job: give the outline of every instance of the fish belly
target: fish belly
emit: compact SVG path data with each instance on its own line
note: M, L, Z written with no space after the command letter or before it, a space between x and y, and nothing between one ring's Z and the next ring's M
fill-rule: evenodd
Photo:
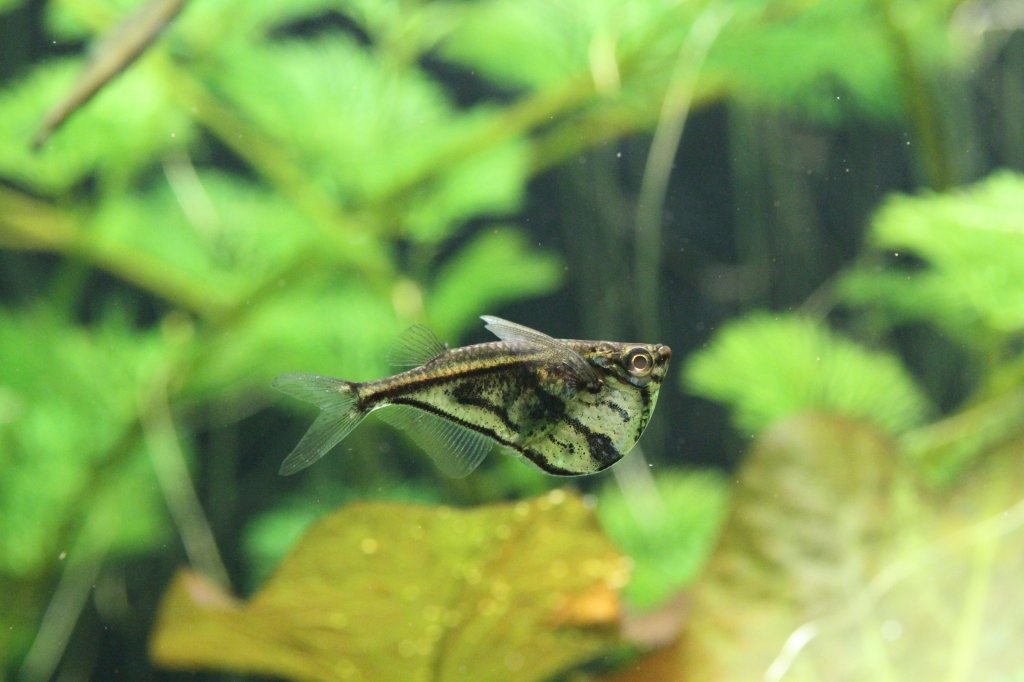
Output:
M570 380L543 368L524 367L514 371L455 378L413 391L393 401L419 407L486 435L549 474L570 476L594 473L614 464L633 446L642 431L643 411L638 397L613 385L606 385L597 393L577 389Z

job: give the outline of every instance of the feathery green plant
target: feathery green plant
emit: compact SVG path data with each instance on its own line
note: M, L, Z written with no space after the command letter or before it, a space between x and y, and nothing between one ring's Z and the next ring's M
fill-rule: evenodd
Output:
M949 174L927 105L927 85L959 63L944 26L954 5L949 0L648 2L513 0L410 2L363 0L192 1L145 54L71 116L38 153L29 148L44 113L65 95L88 58L70 47L98 39L136 4L122 0L66 0L45 4L42 32L61 44L60 55L19 69L0 93L0 243L6 298L0 313L0 592L17 595L18 607L0 611L0 676L19 665L26 680L49 678L98 571L127 555L161 551L175 533L195 565L223 575L222 563L190 477L198 473L204 501L230 497L247 475L270 477L277 463L264 440L219 447L217 430L266 404L269 378L296 368L362 379L385 373L381 349L409 322L428 321L453 342L465 334L476 313L555 290L563 278L559 257L532 246L513 223L532 177L598 144L655 126L693 27L707 11L727 16L693 85L692 107L726 100L781 108L800 117L840 124L846 115L907 116L934 180ZM927 403L887 354L868 352L799 322L774 330L766 323L759 333L783 356L779 336L796 335L804 352L825 356L829 369L809 383L776 377L760 395L743 389L771 376L752 362L730 366L731 350L704 354L703 390L741 406L739 422L753 429L788 410L825 403L901 430L921 420ZM481 79L486 98L469 104L458 100L442 70ZM971 309L1008 340L1016 311L980 304ZM373 458L362 482L396 479L401 458ZM56 608L29 649L57 583L77 608ZM949 293L988 296L999 288L999 279L983 277ZM888 382L892 392L873 406L861 392ZM467 501L503 487L457 490ZM936 265L955 277L965 270L936 256ZM804 356L790 368L800 374L816 367ZM0 12L21 11L23 2L6 0ZM317 495L316 480L308 480L300 492Z
M796 316L770 316L762 314L749 316L727 326L718 332L712 345L691 357L685 375L686 384L697 393L730 404L737 426L746 431L757 432L783 417L805 411L822 410L864 418L896 433L921 422L927 411L927 400L897 359L888 353L868 350L831 332L821 324Z

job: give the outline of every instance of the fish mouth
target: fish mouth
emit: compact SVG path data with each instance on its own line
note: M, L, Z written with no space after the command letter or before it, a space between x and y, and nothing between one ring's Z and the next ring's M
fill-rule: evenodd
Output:
M668 362L672 356L672 352L669 346L665 345L658 345L656 353L657 351L658 360L662 362Z

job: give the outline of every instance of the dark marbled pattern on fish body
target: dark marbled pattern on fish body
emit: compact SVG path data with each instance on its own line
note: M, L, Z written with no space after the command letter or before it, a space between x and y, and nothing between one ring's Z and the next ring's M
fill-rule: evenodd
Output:
M362 383L346 382L334 390L350 399L345 411L360 417L382 407L382 417L397 406L415 409L412 427L407 419L401 426L410 430L429 427L435 434L429 450L455 449L456 461L447 461L443 452L430 452L441 467L456 476L468 473L483 457L471 448L480 446L470 434L444 434L444 423L499 443L551 475L591 474L611 466L631 449L649 422L671 354L664 345L552 339L534 331L494 318L486 318L489 328L505 340L447 350L442 348L423 365L390 377ZM299 453L302 466L312 463L301 442L289 461ZM428 414L444 422L427 419Z

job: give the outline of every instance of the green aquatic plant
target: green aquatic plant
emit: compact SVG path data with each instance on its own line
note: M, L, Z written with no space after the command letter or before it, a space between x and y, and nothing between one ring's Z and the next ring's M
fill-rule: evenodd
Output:
M852 305L877 311L891 325L920 321L928 322L964 346L986 351L985 358L992 367L1007 359L1007 352L1013 352L1012 339L1024 325L1024 225L1020 216L1024 198L1024 175L1002 170L975 184L946 194L929 193L917 196L896 195L886 201L874 219L863 264L846 275L840 283L840 295Z
M652 478L653 490L633 485L605 485L599 492L597 509L604 531L633 562L631 578L623 594L630 605L642 610L654 609L685 590L696 580L715 544L727 511L729 488L724 476L712 470L672 471L661 472Z
M898 431L920 423L927 412L927 399L897 358L886 352L872 351L829 331L825 326L800 316L757 314L734 322L719 330L712 344L691 357L683 378L690 390L729 404L737 427L755 433L781 418L809 410L831 410L841 414L866 418L892 431Z
M0 246L15 254L45 252L58 257L55 270L12 269L15 295L3 307L0 420L0 544L4 585L29 597L4 614L0 648L7 665L16 665L27 649L54 586L62 579L80 606L97 570L121 556L152 551L176 530L196 562L224 575L188 473L197 460L193 437L196 415L242 414L261 402L272 375L295 367L367 377L385 372L385 347L411 321L436 318L437 329L454 341L482 308L553 290L563 274L557 257L533 247L511 226L487 226L448 245L474 217L511 211L520 203L527 170L523 141L513 138L469 144L462 161L453 161L447 149L475 136L490 114L456 107L441 86L414 65L390 66L343 35L325 34L309 41L274 39L271 30L317 10L284 2L252 11L193 2L150 51L72 116L37 153L28 144L43 115L69 88L84 57L55 58L23 74L0 93ZM49 25L60 40L80 40L113 24L119 16L114 4L52 3L47 8ZM73 627L78 611L61 608L45 627L24 667L25 676L44 678L60 658L66 638L53 634ZM226 467L236 466L240 451L228 455Z
M755 314L727 326L692 360L683 377L690 389L729 405L739 428L763 433L740 468L728 519L713 553L690 591L692 609L675 644L618 679L641 679L656 672L663 679L709 680L762 678L771 680L868 679L1012 679L1024 662L1017 648L1002 646L1003 633L1019 630L1020 599L1020 544L1024 539L1020 489L1024 423L1021 418L1022 380L1015 301L1021 281L1020 177L1001 172L969 188L948 193L891 197L875 217L869 237L871 248L834 290L855 308L844 321L850 328L874 331L876 341L909 324L926 325L956 342L964 362L984 369L967 394L941 415L912 378L898 353L872 351L835 334L826 323L805 317Z
M1024 651L1007 643L1006 634L1021 631L1021 610L1007 607L1024 599L1020 581L1024 543L1024 508L1017 483L1023 474L1024 441L1020 437L989 452L957 485L937 497L921 489L913 472L902 464L898 445L873 426L819 413L782 420L758 439L739 470L728 517L716 547L690 591L689 609L676 642L606 681L673 680L827 680L1014 679L1024 664Z
M318 521L305 534L260 591L246 602L239 602L193 572L180 573L166 593L151 640L153 657L160 665L181 669L222 669L280 675L297 680L392 679L397 680L541 680L604 651L614 641L619 615L618 591L627 580L629 565L599 530L593 512L576 496L556 489L539 498L469 510L384 503L355 503Z
M729 404L737 426L755 433L781 418L807 410L821 410L863 418L901 437L909 455L933 483L950 482L980 452L1021 431L1022 377L1017 337L1020 327L1024 250L1019 208L1024 197L1024 185L1018 174L1000 172L970 187L946 193L890 197L875 215L868 237L870 248L835 284L835 297L850 306L858 317L850 325L886 341L902 327L924 324L960 348L942 352L966 366L980 368L973 385L961 388L954 412L929 424L925 418L936 415L935 399L930 400L907 369L917 358L901 358L891 351L871 350L838 335L825 324L804 316L753 314L722 329L708 347L693 356L682 378L685 386L702 395Z
M532 180L588 151L713 104L777 110L797 119L839 126L861 117L909 124L915 158L935 187L951 175L938 112L928 106L936 82L957 78L962 55L948 26L953 2L892 0L652 2L513 0L408 2L355 0L191 1L146 52L72 115L37 151L31 145L48 111L67 96L88 60L87 49L129 14L131 1L69 0L39 4L0 0L3 86L0 97L0 592L12 600L0 613L0 675L49 680L60 661L92 660L93 641L72 634L102 623L135 644L152 607L123 608L125 563L141 556L148 595L168 562L183 559L221 584L237 573L260 576L300 527L343 501L364 495L478 502L543 490L551 482L499 464L460 484L423 476L402 450L372 432L322 475L281 485L273 474L293 435L279 412L266 411L270 378L295 369L363 379L384 375L387 344L408 324L426 321L451 343L462 342L477 314L555 291L566 278L563 258L534 244L516 222ZM832 364L824 385L779 376L753 362L733 366L713 349L702 357L723 376L701 383L704 394L737 405L736 421L752 431L791 411L825 406L872 419L897 432L921 425L931 403L893 362L891 346L783 320L774 336L804 339L779 353L808 353L790 364L794 373L810 373L822 348ZM614 513L607 526L637 558L639 576L630 596L648 606L698 573L696 553L710 545L721 486L695 489L671 477L658 484L667 512L642 535ZM896 297L925 298L894 280L856 285L851 274L846 300L877 315L902 308L963 335L973 353L975 340L964 320L981 315L993 379L1013 354L1013 307L932 303L926 311ZM907 432L908 448L917 453L956 450L943 460L969 464L1013 425L1017 413L1005 399L994 422L986 399L1000 400L995 380L966 420L985 427L981 439L964 439L963 421L943 421ZM628 277L592 266L583 310L634 310ZM629 217L616 216L616 240L576 219L565 241L571 251L630 251ZM639 327L656 324L659 242L648 233L635 261L647 283ZM992 296L1000 281L955 281L973 268L935 257L943 296ZM254 525L245 567L222 557L214 537L230 544L252 518L270 519ZM999 181L1004 218L1012 209L1013 177ZM921 234L897 240L927 256ZM677 509L701 534L671 525ZM699 519L684 497L703 494ZM656 552L657 537L671 543L670 551ZM610 510L624 502L605 490Z
M959 411L942 420L907 434L906 441L910 452L934 483L951 483L974 459L1024 429L1024 378L1018 337L1024 320L1024 231L1020 208L1024 199L1024 176L1003 170L973 185L943 194L929 193L918 196L893 196L878 212L869 235L869 247L860 264L840 279L837 290L840 297L881 329L891 331L914 325L925 326L951 347L946 356L960 353L959 362L949 364L971 369L966 385L956 384Z

